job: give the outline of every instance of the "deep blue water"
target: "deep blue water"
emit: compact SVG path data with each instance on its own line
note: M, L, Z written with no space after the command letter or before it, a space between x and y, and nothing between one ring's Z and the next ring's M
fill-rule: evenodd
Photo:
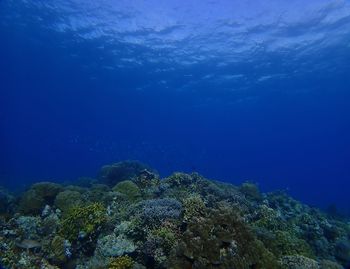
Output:
M231 182L238 184L246 180L257 182L264 191L285 189L296 198L310 204L324 207L333 203L344 210L350 211L350 54L350 2L341 0L318 1L228 1L151 1L2 0L0 6L0 185L19 187L38 180L71 180L83 176L95 176L101 165L127 159L136 159L149 164L165 176L174 171L197 171L207 177Z

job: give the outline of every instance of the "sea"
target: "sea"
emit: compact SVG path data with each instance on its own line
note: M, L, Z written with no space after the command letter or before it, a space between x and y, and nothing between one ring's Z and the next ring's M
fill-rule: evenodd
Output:
M346 0L268 0L186 0L98 0L94 1L70 0L0 0L0 185L14 191L23 190L33 183L41 181L63 182L76 180L80 177L95 177L103 165L126 160L138 160L157 170L163 178L176 171L197 172L208 178L238 185L246 181L256 183L263 192L281 190L306 204L324 209L336 207L341 214L350 215L350 2Z

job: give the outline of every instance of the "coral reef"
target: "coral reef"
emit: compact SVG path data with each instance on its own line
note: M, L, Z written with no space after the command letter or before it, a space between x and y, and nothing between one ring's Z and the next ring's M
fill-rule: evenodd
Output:
M82 194L77 191L70 190L66 190L61 192L56 196L54 203L54 204L57 208L64 212L68 212L70 208L79 206L83 204Z
M57 194L62 190L62 186L58 184L49 182L41 182L35 184L26 192L22 196L19 205L20 211L26 214L36 214L43 209L45 205L52 205Z
M244 195L253 200L260 201L262 200L262 196L259 190L257 185L249 182L246 182L242 184L239 189Z
M300 255L296 255L294 256L285 256L283 257L281 262L283 266L283 268L290 269L319 269L319 266L317 262L316 261L306 257Z
M145 170L154 172L148 167L148 166L138 161L134 161L128 160L129 161L124 161L108 165L103 166L100 172L100 181L106 184L111 187L115 186L118 183L122 181L128 180L132 180L141 174Z
M99 230L106 220L105 209L102 204L96 203L90 205L82 207L78 207L72 208L62 221L61 228L59 233L63 238L67 239L72 242L74 242L79 239L82 239L86 237L91 237L96 235Z
M37 217L29 216L21 216L14 220L16 221L17 226L18 230L22 237L26 239L36 239L40 237L39 235L41 227L41 218Z
M66 242L64 238L60 236L56 235L52 240L50 244L50 259L56 264L64 264L67 260L69 257L66 252Z
M177 248L176 253L170 260L170 267L173 268L278 268L277 262L269 252L258 242L249 228L243 221L236 210L225 205L215 209L208 209L204 217L190 222L182 236Z
M115 234L110 234L99 239L97 243L97 247L95 253L100 256L109 257L116 257L121 256L125 254L131 253L135 251L136 247L134 243L123 235L116 236Z
M240 186L209 180L196 173L189 174L175 173L163 180L150 168L138 162L126 161L103 167L98 179L80 179L67 185L45 182L35 184L16 198L0 187L0 264L8 269L16 268L23 269L39 268L100 269L166 269L207 269L284 269L340 269L350 265L350 222L336 214L329 214L303 204L293 199L284 192L261 193L255 184L247 182Z
M109 265L108 269L132 269L134 264L133 260L130 257L126 256L123 256L119 257L112 259Z
M162 221L166 219L175 219L179 218L182 212L182 204L178 200L171 198L164 198L160 199L153 199L144 201L139 204L141 208L140 217L150 224L157 224Z
M7 214L13 212L14 208L13 209L15 199L13 195L9 193L6 189L0 187L0 215L3 214Z
M129 201L134 202L141 198L141 192L139 188L133 181L129 180L124 180L126 181L119 182L113 189L113 191L115 191L125 195L128 199Z
M206 208L205 204L200 195L193 195L183 200L184 212L184 221L188 221L192 219L193 218L204 217Z

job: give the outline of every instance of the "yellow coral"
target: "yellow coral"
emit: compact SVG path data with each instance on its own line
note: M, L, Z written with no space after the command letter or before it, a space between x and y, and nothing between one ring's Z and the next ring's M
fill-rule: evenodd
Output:
M60 235L65 238L71 241L76 240L81 232L85 233L89 236L92 235L105 223L106 219L105 209L102 204L98 203L94 203L84 207L76 207L70 210L70 211L64 219L60 231Z
M128 256L120 256L122 257L113 258L110 263L108 268L111 269L132 269L134 264L133 259Z

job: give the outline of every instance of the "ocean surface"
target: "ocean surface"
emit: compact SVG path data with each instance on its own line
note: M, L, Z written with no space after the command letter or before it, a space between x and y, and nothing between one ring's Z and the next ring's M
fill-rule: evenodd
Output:
M209 178L239 184L247 180L258 183L262 191L285 190L295 198L308 204L326 208L333 203L346 214L350 212L350 2L346 0L243 1L213 0L162 1L154 0L104 0L92 1L70 0L0 0L0 185L13 188L23 188L34 182L45 180L63 181L76 179L82 176L95 176L102 165L129 159L147 163L165 177L175 171L198 172Z

